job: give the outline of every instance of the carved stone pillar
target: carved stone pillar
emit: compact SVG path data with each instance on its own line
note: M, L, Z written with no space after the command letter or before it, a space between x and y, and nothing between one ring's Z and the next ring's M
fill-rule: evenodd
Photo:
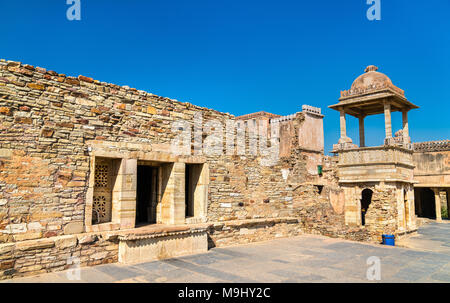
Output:
M404 140L405 143L409 143L411 142L409 134L409 130L408 115L408 111L404 110L406 111L402 111L403 136Z
M348 136L347 138L346 129L346 115L344 110L342 108L340 111L340 138L338 142L339 144L346 143L352 143L352 141Z
M365 147L365 138L364 121L364 117L362 116L363 117L359 117L359 129L360 143L360 147Z
M391 137L392 139L392 135L391 116L391 104L385 101L384 106L385 125L385 131L387 142Z
M439 192L439 188L432 188L433 191L435 196L435 201L436 215L436 219L438 222L442 221L441 210L441 201Z

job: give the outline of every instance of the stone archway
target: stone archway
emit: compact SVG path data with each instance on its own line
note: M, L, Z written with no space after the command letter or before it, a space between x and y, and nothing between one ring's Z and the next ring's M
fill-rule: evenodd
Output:
M361 222L362 226L365 226L366 222L365 218L370 205L372 201L373 190L367 188L362 191L361 206Z

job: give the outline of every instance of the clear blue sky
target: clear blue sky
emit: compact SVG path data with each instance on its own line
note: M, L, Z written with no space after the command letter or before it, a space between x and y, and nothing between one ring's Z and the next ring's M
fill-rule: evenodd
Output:
M216 0L132 0L128 1L81 0L81 21L67 21L66 16L67 5L65 0L41 0L37 1L1 1L0 6L0 57L42 67L72 76L85 75L99 80L137 88L156 94L238 115L262 110L283 115L300 111L302 103L321 107L325 117L325 150L329 151L340 135L338 113L326 107L338 101L340 90L348 89L355 78L370 64L376 65L392 79L393 83L406 91L407 98L421 108L410 112L410 131L413 141L450 139L450 0L381 0L381 21L370 21L365 17L368 6L365 0L276 1ZM367 118L366 137L367 145L380 145L384 137L383 115ZM356 119L348 119L348 133L357 144L358 125ZM393 131L401 128L401 115L397 112L393 117Z

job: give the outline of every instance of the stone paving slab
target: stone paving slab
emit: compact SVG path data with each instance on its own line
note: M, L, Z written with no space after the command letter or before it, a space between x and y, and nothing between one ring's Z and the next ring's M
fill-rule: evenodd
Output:
M399 282L450 282L450 251L442 250L442 243L450 245L450 224L441 224L433 223L420 227L418 234L403 241L413 248L393 247L327 238L322 236L306 235L290 238L281 238L252 244L212 249L206 253L158 261L130 265L110 264L81 269L81 280L69 280L67 272L57 272L31 277L2 281L2 283L43 282L49 283L76 282L162 283L167 282L205 283L224 282L282 282L307 283L336 282L340 283L355 282L384 282L388 283ZM368 267L366 259L372 256L379 256L381 264L381 281L368 281L366 275ZM424 239L431 243L425 250L416 248L424 243Z

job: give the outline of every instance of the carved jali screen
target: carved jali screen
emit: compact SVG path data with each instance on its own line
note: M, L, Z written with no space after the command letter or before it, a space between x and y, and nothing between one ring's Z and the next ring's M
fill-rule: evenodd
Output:
M95 181L94 185L93 206L92 223L95 224L103 223L111 221L112 195L112 160L106 159L96 159L95 166Z

